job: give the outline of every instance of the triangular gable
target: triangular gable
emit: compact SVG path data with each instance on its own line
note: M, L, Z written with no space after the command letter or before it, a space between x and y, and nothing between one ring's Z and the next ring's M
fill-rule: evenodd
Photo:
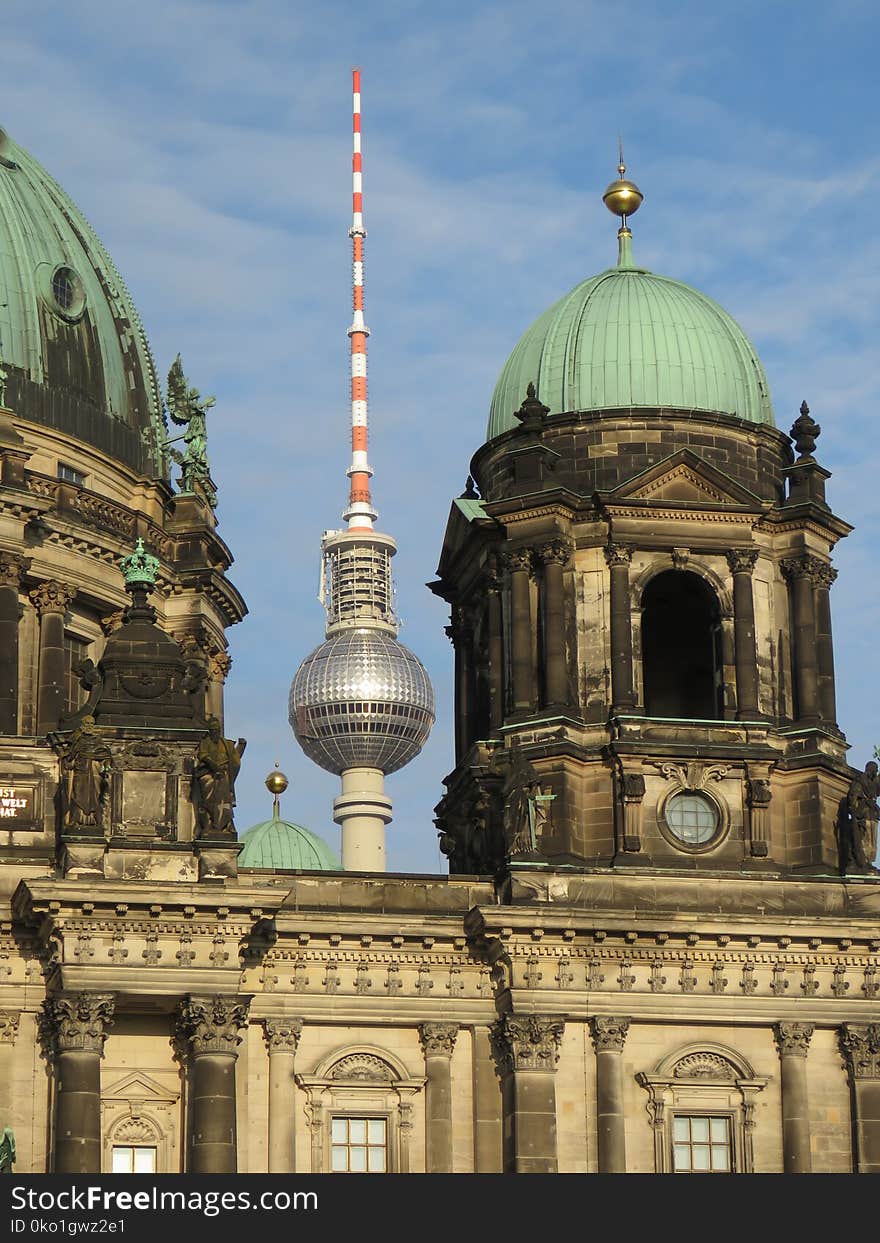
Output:
M751 508L763 508L763 501L724 472L700 458L690 450L683 449L625 481L607 495L609 501L677 502L682 503L747 506Z
M157 1103L170 1102L177 1099L177 1095L140 1070L127 1075L108 1088L102 1090L102 1100L106 1102L114 1100L137 1100Z
M462 498L455 499L452 503L445 533L438 569L441 580L458 553L466 545L473 524L484 525L493 524L494 520L487 515L483 507L484 502L478 498Z

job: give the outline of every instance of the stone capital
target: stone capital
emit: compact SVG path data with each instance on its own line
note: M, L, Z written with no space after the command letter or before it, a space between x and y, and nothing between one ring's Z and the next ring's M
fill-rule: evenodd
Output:
M794 1056L803 1058L807 1057L810 1042L815 1029L813 1024L781 1021L774 1025L774 1037L778 1052L780 1057Z
M501 1062L510 1072L533 1071L554 1072L558 1063L560 1046L565 1024L563 1018L531 1015L515 1016L507 1014L497 1021L493 1029L494 1041Z
M224 684L232 666L233 659L229 653L225 650L216 652L210 657L209 664L209 676L212 681L223 683Z
M0 1043L14 1044L18 1031L20 1016L20 1012L16 1011L0 1011Z
M730 570L733 575L745 573L751 575L754 569L759 554L757 549L730 549L726 555Z
M814 585L819 585L821 577L830 566L817 557L810 554L799 555L783 558L780 564L783 575L788 581L807 577Z
M65 613L77 593L75 588L54 579L42 581L29 593L29 597L35 609L41 617L47 613Z
M92 1052L102 1055L106 1036L113 1022L114 996L108 993L81 993L68 997L50 997L45 1000L40 1022L43 1034L50 1046L59 1053L78 1051Z
M560 536L539 545L536 549L537 556L544 565L554 564L564 566L569 562L573 549L571 541Z
M303 1020L299 1018L291 1019L266 1019L264 1023L264 1034L269 1053L287 1053L294 1054L298 1046L303 1026Z
M844 1023L839 1030L839 1038L840 1048L850 1076L853 1080L880 1079L880 1023L866 1024L858 1024Z
M420 1041L423 1052L426 1057L435 1056L451 1057L459 1030L458 1025L453 1023L427 1022L420 1025L419 1030Z
M534 550L530 548L520 548L505 552L505 559L507 567L510 573L524 572L530 574L533 572L534 564Z
M178 1015L178 1033L196 1055L207 1053L227 1053L235 1057L248 1017L249 1001L220 995L211 997L188 996L180 1004Z
M820 562L816 570L816 585L828 591L836 580L839 572L831 565L823 562Z
M624 1017L604 1016L596 1016L590 1019L590 1029L593 1042L596 1053L605 1052L622 1052L630 1024L630 1019Z
M17 590L20 585L22 576L31 564L30 559L24 558L15 553L0 550L0 587L11 587Z
M609 540L604 549L604 553L607 564L611 569L621 566L629 566L632 560L633 550L631 546L614 542Z

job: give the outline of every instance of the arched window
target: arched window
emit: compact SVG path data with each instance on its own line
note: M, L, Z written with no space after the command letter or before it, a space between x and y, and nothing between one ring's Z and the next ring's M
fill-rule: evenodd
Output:
M757 1076L746 1060L733 1050L713 1044L697 1044L685 1047L662 1059L653 1072L636 1074L636 1081L649 1093L648 1112L653 1132L655 1173L753 1173L755 1112L758 1093L766 1086L767 1079Z
M642 599L642 651L645 713L649 716L666 718L710 720L722 717L722 674L720 614L717 599L708 584L698 575L688 571L670 570L655 576L645 588Z

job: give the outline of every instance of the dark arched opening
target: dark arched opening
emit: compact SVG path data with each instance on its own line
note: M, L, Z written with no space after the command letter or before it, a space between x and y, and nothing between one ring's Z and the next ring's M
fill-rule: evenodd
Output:
M645 711L648 716L684 719L720 719L722 715L722 680L720 615L717 599L708 584L695 573L671 570L655 576L646 587L642 599L642 645Z

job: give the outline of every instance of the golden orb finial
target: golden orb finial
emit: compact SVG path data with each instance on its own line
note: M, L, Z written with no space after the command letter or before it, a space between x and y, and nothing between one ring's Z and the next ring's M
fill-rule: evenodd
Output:
M621 218L623 228L626 228L626 219L637 211L643 201L644 197L636 184L625 178L626 168L622 153L622 143L619 137L619 151L618 178L610 183L603 194L603 202L610 211Z
M274 800L273 807L273 817L278 818L280 814L279 803L279 796L285 792L289 786L289 782L286 776L279 768L278 762L276 761L274 770L265 778L265 786L273 796Z

